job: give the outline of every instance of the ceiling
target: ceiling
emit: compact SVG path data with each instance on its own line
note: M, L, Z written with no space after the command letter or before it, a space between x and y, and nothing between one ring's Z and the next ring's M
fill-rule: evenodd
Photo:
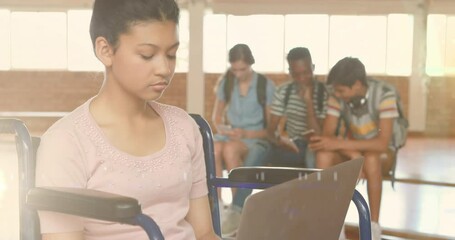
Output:
M308 13L351 14L379 14L395 12L404 13L413 13L427 5L430 12L455 14L455 0L175 0L183 7L187 7L188 4L196 2L202 2L212 9L216 13L224 13L240 15L255 14L286 14L299 13L301 14ZM90 9L94 0L0 0L0 8L8 8L16 10L25 10L38 11L43 10L76 9L80 8L85 9Z

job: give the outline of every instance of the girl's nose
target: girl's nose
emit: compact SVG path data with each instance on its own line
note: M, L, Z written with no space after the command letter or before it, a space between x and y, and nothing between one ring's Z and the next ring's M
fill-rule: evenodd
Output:
M165 56L163 56L159 58L156 69L157 69L157 74L161 75L162 76L169 76L171 73L171 67L170 60Z

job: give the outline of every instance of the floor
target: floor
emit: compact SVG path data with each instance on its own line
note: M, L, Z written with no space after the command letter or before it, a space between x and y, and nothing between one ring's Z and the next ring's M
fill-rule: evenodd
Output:
M383 193L380 217L380 222L385 232L394 233L406 232L411 234L414 239L455 239L455 139L444 139L412 138L408 140L407 145L399 153L396 176L398 180L393 189L389 181L383 181ZM355 222L357 218L356 214L351 207L348 213L347 220ZM361 192L363 196L366 196L366 184L361 184L356 188Z
M410 138L405 147L399 153L396 176L399 180L393 189L389 181L383 181L383 193L380 222L384 233L391 236L400 236L404 239L455 239L455 139ZM8 136L0 136L0 240L19 240L18 236L17 161L15 147L12 143L13 139ZM348 226L355 226L358 220L357 214L354 206L350 206L346 219ZM356 189L366 196L366 183L359 183ZM230 202L230 193L229 189L223 189L223 197L226 202Z
M380 216L380 223L386 239L455 239L455 139L410 138L404 148L400 150L396 170L397 181L393 189L390 181L383 181L383 193ZM358 222L358 217L355 205L351 204L346 217L347 229L355 228ZM360 182L356 188L367 200L366 183ZM228 204L231 200L231 195L229 189L223 189L223 198ZM357 234L357 229L352 233ZM351 239L356 239L356 235Z
M383 234L394 236L414 236L409 239L455 239L455 187L449 187L402 183L397 183L394 190L389 182L383 182L383 193L380 216L380 223L383 229ZM352 203L347 214L346 221L351 225L356 225L358 221L357 211ZM359 184L356 189L365 197L367 196L366 189L366 184Z

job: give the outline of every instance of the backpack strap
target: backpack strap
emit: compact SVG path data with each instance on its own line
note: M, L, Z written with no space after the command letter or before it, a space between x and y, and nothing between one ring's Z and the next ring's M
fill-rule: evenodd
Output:
M261 74L258 73L257 91L257 95L258 103L264 108L265 108L266 102L266 94L267 80L265 76Z
M322 113L323 111L324 104L325 92L325 85L321 81L317 81L317 107L318 113Z
M292 92L292 87L294 84L295 83L291 83L286 87L285 91L284 102L284 109L286 109L290 98L291 90Z
M225 80L223 87L224 94L225 98L225 104L228 105L231 99L232 92L234 87L234 76L232 72L228 69L225 74L224 76Z
M340 110L340 115L338 119L336 128L335 133L336 136L338 136L342 133L341 132L342 123L344 123L345 130L344 133L343 138L346 138L349 130L349 118L345 112L345 111ZM343 102L341 102L342 106L342 108L346 108L348 106Z
M405 116L403 110L402 102L401 101L401 97L398 91L396 90L395 92L397 104L397 108L399 115L399 117L405 119L406 125L407 128L408 126L408 121Z
M257 92L257 98L258 102L261 106L263 110L263 119L264 127L268 126L267 125L266 104L266 96L267 80L265 76L261 74L258 73Z
M286 86L285 93L283 101L284 103L283 107L283 111L285 111L287 107L290 97L290 96L294 83L290 83L287 87ZM283 129L286 130L287 126L287 120L284 124Z
M367 82L370 84L380 85L379 86L371 88L373 90L371 94L371 103L369 104L370 110L370 111L372 114L373 119L379 121L379 111L380 99L379 95L382 95L382 92L384 92L386 86L385 86L374 80ZM370 89L370 86L367 87Z

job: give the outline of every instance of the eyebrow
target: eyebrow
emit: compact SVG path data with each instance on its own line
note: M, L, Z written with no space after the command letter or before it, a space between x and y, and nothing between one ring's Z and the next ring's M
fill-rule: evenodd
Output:
M244 67L240 68L230 68L235 71L244 70L248 68L249 67Z
M149 46L155 48L160 48L156 45L151 43L142 43L138 45L141 46ZM180 42L177 42L175 43L167 49L172 49L178 47L180 44Z

